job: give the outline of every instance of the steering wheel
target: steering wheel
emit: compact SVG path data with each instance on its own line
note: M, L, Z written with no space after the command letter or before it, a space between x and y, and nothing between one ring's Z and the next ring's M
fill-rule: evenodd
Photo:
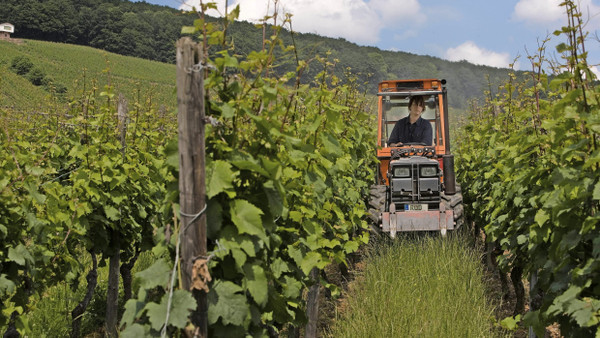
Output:
M391 159L393 160L402 157L407 157L413 155L425 156L430 157L435 155L435 148L431 146L428 146L421 142L413 142L409 143L406 143L402 145L419 145L426 146L423 148L413 148L415 147L396 149L392 149L391 154Z
M428 145L423 142L407 142L402 144L405 146L418 145L424 146L426 146Z
M428 146L428 145L422 142L407 142L403 143L397 142L400 143L395 146L396 147L411 146L415 145L424 146Z

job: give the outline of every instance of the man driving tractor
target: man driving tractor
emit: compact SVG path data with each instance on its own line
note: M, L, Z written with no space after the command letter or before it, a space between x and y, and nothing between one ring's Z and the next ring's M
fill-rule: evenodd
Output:
M425 104L423 96L411 96L409 102L409 115L397 121L393 129L388 141L389 146L394 147L399 147L406 143L421 143L424 145L431 146L432 140L432 127L430 122L422 118L421 116L425 110Z

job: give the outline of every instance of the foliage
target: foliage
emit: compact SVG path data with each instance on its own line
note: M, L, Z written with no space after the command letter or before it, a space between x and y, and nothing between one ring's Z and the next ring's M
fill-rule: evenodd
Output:
M34 85L37 86L45 85L47 83L46 76L45 72L39 68L34 67L31 70L27 75L28 80Z
M171 296L167 292L155 302L152 300L155 289L160 288L163 290L167 290L169 279L170 266L164 260L160 259L147 269L136 274L136 277L140 280L141 286L138 292L137 299L133 299L127 302L121 322L126 327L121 333L122 337L158 336L165 322L168 317L167 325L172 329L183 329L187 324L187 318L191 310L195 309L197 303L190 293L183 290L175 290Z
M14 37L85 45L131 56L171 63L175 61L174 41L179 37L179 28L193 21L194 17L168 7L152 5L144 2L116 1L107 0L97 1L54 0L48 1L18 0L5 0L0 11L0 20L10 21L17 28Z
M563 55L564 65L550 64L557 73L552 80L543 71L545 46L541 44L537 55L529 57L532 67L530 84L519 82L512 76L503 88L504 92L488 102L485 107L475 107L461 140L457 170L471 216L476 224L485 225L486 239L497 243L503 253L497 259L501 268L507 271L513 267L522 267L531 274L538 273L538 283L533 291L534 310L523 317L524 324L534 326L538 335L542 335L545 326L558 322L565 336L589 336L600 334L600 240L599 213L600 187L598 171L600 160L597 146L599 139L600 92L591 80L595 78L587 63L580 14L570 0L562 4L567 8L570 25L554 33L566 37L569 42L559 44L557 51Z
M24 75L28 73L32 69L33 65L33 63L28 57L20 55L13 58L11 64L10 68L18 75Z
M138 252L151 248L153 231L162 221L161 196L165 195L165 180L170 177L164 170L161 150L168 134L173 132L161 118L148 119L155 114L153 110L143 110L140 104L135 115L128 116L129 123L119 125L111 87L101 93L102 103L96 102L90 93L82 93L81 101L74 101L68 114L31 114L21 119L18 112L2 108L0 138L3 145L0 155L0 283L1 304L0 325L4 327L11 321L21 333L30 332L24 314L30 311L29 301L34 293L41 294L48 287L64 280L76 289L80 275L86 268L78 257L82 251L101 255L102 261L118 249L125 262Z
M198 20L195 27L185 31L203 31L209 43L206 48L221 48L216 57L205 61L216 67L204 81L208 93L207 114L216 121L207 127L207 220L212 282L208 296L208 322L211 336L229 336L243 333L261 336L305 323L305 308L304 291L311 282L307 275L314 268L321 269L332 263L344 264L347 255L357 250L368 238L363 197L373 179L374 158L372 116L366 112L365 98L357 92L356 78L349 76L346 84L329 72L336 65L326 58L319 58L323 68L312 87L299 82L299 76L305 63L298 61L298 73L289 73L282 77L275 76L272 70L291 56L275 58L274 51L279 48L292 56L293 48L284 46L278 36L282 27L276 27L272 37L266 41L267 48L242 61L229 53L223 32L203 20ZM134 330L158 328L159 324L142 314L136 316L141 323ZM128 302L127 307L139 309L146 307L142 298ZM134 317L129 316L123 324L132 324ZM238 14L234 10L228 19L233 20ZM287 85L297 79L294 87Z
M46 90L54 94L59 95L64 99L64 95L67 91L67 87L64 85L53 80L51 77L47 76L43 70L35 66L28 57L21 55L13 57L10 68L18 75L24 76L35 86L40 86L44 85Z
M251 332L258 334L304 323L303 291L309 283L308 272L334 262L343 264L346 256L368 240L363 196L373 178L372 119L356 78L348 75L346 85L330 73L336 64L326 57L318 59L323 69L311 87L298 81L305 63L298 61L298 72L276 77L274 52L280 41L276 35L268 42L269 50L255 53L247 60L240 62L225 49L210 61L219 69L205 80L210 97L209 112L218 123L207 127L208 162L209 237L214 256L210 266L214 279L209 296L211 332ZM165 191L167 185L176 188L176 159L161 152L175 124L138 101L122 134L123 122L117 119L111 72L124 66L114 62L106 72L109 85L101 92L95 83L74 88L83 90L80 98L71 102L68 114L52 112L37 115L2 108L1 205L0 291L2 295L0 326L13 325L22 333L31 332L24 314L29 312L31 295L66 280L75 289L86 268L77 256L86 251L99 256L103 262L118 249L124 261L151 247L151 237L155 234L158 245L153 250L159 255L172 252L175 236L167 240L169 226L164 223L172 216L169 200L176 200L176 190ZM140 273L137 280L141 285L136 298L129 301L122 321L124 334L156 334L163 329L169 332L187 325L183 320L191 307L190 294L181 290L171 293L173 286L163 282L148 285L148 273ZM210 31L211 42L222 44L222 31ZM160 320L167 311L173 311L174 316L164 327ZM41 60L59 59L49 47ZM171 268L160 260L148 270ZM20 47L11 47L6 50L13 55ZM31 47L44 44L30 40ZM296 87L287 85L297 77Z
M364 95L366 84L350 73L345 59L355 54L340 50L326 52L296 45L282 26L268 27L274 34L266 40L264 50L233 48L238 42L232 35L236 10L217 25L213 19L197 20L191 32L202 32L208 51L205 62L217 68L206 77L207 113L214 123L207 126L207 164L208 230L212 281L208 298L211 336L244 333L260 335L304 324L304 292L311 282L307 273L331 263L345 264L346 256L368 241L363 197L373 179L374 162L372 109ZM157 114L156 103L174 104L174 66L131 59L82 47L28 40L21 46L1 42L0 73L9 73L3 65L16 56L26 56L58 83L68 83L72 98L68 114L58 108L31 115L2 107L0 136L3 146L0 156L0 288L1 304L0 326L6 326L12 317L21 333L30 332L25 314L29 312L31 295L66 280L75 289L87 267L77 258L83 251L100 255L102 260L119 250L126 261L139 251L149 250L154 236L154 253L173 259L179 229L168 221L173 215L171 202L177 203L177 150L166 142L174 133L174 120L167 114ZM95 37L98 46L118 46L128 53L153 54L146 43L132 48L131 42L142 39L132 27L149 28L129 12L122 13L118 2L79 1L74 5L61 0L45 2L10 1L1 9L18 13L21 3L55 20L42 26L44 38L76 42L79 33L61 13L72 13L73 6L96 30L111 27ZM150 278L159 271L162 277L173 268L167 261L160 260L136 277L140 286L135 298L127 302L121 323L124 335L157 335L162 329L170 333L187 325L183 321L192 307L190 295L163 279ZM123 140L119 136L114 92L125 92L136 97ZM395 74L387 55L374 50L360 55L370 55L365 72L378 71ZM165 323L163 318L171 311L177 315ZM158 41L156 47L170 50L169 45ZM95 77L108 84L100 90ZM434 70L434 63L425 62L424 66ZM14 77L0 77L3 84ZM343 48L352 44L339 40Z
M66 337L70 335L72 328L72 321L71 312L84 297L87 289L84 275L81 275L77 288L71 288L67 282L60 282L47 288L40 294L34 293L31 298L26 318L30 330L27 334L32 337L42 337L53 336ZM106 292L107 284L102 282L108 279L108 267L98 268L98 278L100 282L94 291L94 295L86 311L81 317L81 336L86 337L98 332L103 325L106 308ZM143 271L157 259L149 252L143 252L136 262L135 271ZM78 258L83 266L90 267L92 263L88 253L78 253ZM119 308L122 313L125 301L120 297L119 302ZM134 290L138 290L138 286L134 285ZM122 292L120 296L124 296Z

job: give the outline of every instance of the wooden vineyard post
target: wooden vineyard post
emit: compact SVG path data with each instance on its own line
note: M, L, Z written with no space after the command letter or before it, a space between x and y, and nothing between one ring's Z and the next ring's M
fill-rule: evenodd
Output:
M121 261L120 254L120 233L115 229L110 229L111 238L110 242L114 252L110 258L109 263L109 269L106 310L105 327L107 337L118 337L118 305L120 265ZM125 161L126 147L127 117L128 112L127 103L123 95L119 94L117 110L119 136L121 143L121 150L123 161Z
M193 277L194 261L198 258L204 258L207 252L206 235L206 217L204 213L206 209L205 186L205 146L203 84L204 73L199 65L202 56L201 47L188 37L183 37L177 43L176 61L177 65L178 131L179 135L179 180L181 223L179 231L182 255L181 260L181 275L183 288L192 291L198 305L191 318L192 322L196 327L196 336L207 337L207 301L206 292L193 287Z
M316 267L311 270L309 276L314 284L309 288L307 300L307 316L308 320L307 324L305 328L305 338L313 338L317 337L318 313L319 312L318 305L320 290L320 285L319 280L320 270Z

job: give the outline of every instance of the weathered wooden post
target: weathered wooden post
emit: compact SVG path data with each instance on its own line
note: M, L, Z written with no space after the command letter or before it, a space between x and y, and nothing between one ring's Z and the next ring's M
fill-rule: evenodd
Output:
M106 312L105 325L106 335L109 337L118 337L118 297L119 293L120 257L120 233L115 229L110 229L109 232L111 235L111 245L114 251L109 262L109 269ZM121 149L123 160L125 160L126 150L127 115L128 113L127 102L122 94L120 93L117 107L118 129L121 145Z
M200 46L188 37L183 37L177 43L177 88L178 110L179 152L180 157L179 180L181 220L180 235L182 253L181 264L181 272L182 284L184 288L193 292L198 304L197 310L192 314L192 322L196 327L198 336L207 338L207 302L205 290L192 289L192 282L194 262L197 258L204 258L207 252L206 235L206 218L204 211L206 206L205 195L205 152L203 84L204 73L199 66L202 54Z
M117 107L118 127L120 135L120 140L122 148L121 149L123 157L125 160L126 141L128 121L128 103L123 94L119 94Z
M305 328L305 338L313 338L317 337L318 314L319 310L320 279L320 270L315 267L310 272L309 276L313 283L309 289L307 297L307 308L306 312L308 320L307 324Z

